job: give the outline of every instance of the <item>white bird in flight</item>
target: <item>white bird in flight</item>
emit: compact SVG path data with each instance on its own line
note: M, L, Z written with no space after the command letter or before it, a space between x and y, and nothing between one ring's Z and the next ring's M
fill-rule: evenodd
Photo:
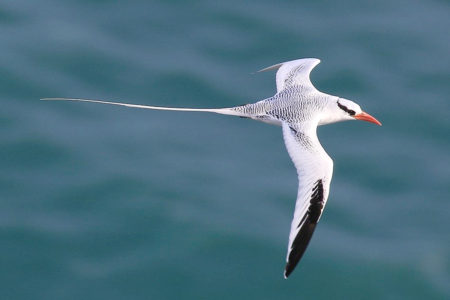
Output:
M89 102L118 105L128 107L161 110L207 112L243 117L281 126L286 147L291 158L297 170L299 183L294 215L291 225L284 275L286 279L295 268L305 251L321 216L328 198L333 169L333 162L321 145L316 134L316 126L349 120L362 120L381 125L379 121L361 109L359 105L349 100L319 92L310 81L310 72L321 60L313 58L306 58L286 62L271 66L259 71L277 70L276 77L277 92L274 96L254 103L228 108L209 109L177 108L140 105L86 99L64 98L45 98L41 100L63 100Z

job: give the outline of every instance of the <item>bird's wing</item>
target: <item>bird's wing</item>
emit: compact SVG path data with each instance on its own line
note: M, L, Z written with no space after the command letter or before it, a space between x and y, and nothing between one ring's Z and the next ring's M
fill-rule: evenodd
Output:
M277 69L276 77L277 93L288 87L293 86L302 86L306 88L311 88L316 89L313 85L310 80L310 73L315 66L320 63L320 60L315 58L305 58L286 62L274 65L263 69L258 72L260 72Z
M320 218L328 197L330 184L333 170L333 162L321 146L316 134L316 126L298 126L286 123L283 123L283 135L287 150L297 170L299 182L299 184L294 216L291 226L287 257L287 262L284 274L286 279L294 269L304 253L312 236L316 226Z

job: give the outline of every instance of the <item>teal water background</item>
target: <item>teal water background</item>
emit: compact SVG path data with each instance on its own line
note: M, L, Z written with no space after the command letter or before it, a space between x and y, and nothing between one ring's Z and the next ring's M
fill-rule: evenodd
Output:
M237 1L42 1L8 0L0 2L0 299L450 299L450 37L450 3L446 1ZM288 281L282 275L297 186L296 172L284 147L280 128L243 119L207 114L149 111L82 103L41 102L41 97L83 97L152 105L188 107L228 107L265 98L275 94L274 73L252 74L261 67L301 57L317 57L323 61L312 73L312 80L319 90L354 100L383 123L382 128L365 122L347 122L319 128L319 138L336 164L328 204L306 254Z

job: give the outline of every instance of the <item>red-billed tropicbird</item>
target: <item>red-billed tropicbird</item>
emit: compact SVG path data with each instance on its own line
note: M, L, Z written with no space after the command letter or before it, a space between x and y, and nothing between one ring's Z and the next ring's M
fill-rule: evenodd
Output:
M381 125L379 121L362 110L359 105L349 100L319 92L310 81L310 72L321 60L313 58L305 58L282 63L260 70L264 71L277 69L276 78L277 93L271 97L254 103L228 108L208 109L176 108L140 105L95 100L68 98L46 98L42 100L62 100L91 102L157 110L208 112L242 117L282 126L284 141L289 154L297 170L299 183L294 215L290 231L287 258L284 274L285 278L289 276L303 255L316 227L328 198L333 169L333 162L321 145L316 134L316 126L349 120L362 120Z

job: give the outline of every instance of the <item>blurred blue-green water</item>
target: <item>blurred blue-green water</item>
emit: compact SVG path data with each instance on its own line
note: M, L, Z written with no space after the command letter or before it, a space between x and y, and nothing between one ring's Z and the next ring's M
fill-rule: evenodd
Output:
M350 1L331 3L327 1L251 1L49 1L8 0L0 2L0 299L240 299L450 299L450 154L450 58L450 5L448 1ZM320 139L336 163L329 202L307 252L294 274L286 281L282 274L297 185L295 170L285 150L280 128L237 118L193 113L155 112L92 104L44 102L37 100L43 97L86 97L155 105L195 107L225 107L258 100L275 94L274 73L251 73L270 64L303 57L317 57L323 60L311 76L319 90L354 100L384 123L382 127L354 121L319 128Z

